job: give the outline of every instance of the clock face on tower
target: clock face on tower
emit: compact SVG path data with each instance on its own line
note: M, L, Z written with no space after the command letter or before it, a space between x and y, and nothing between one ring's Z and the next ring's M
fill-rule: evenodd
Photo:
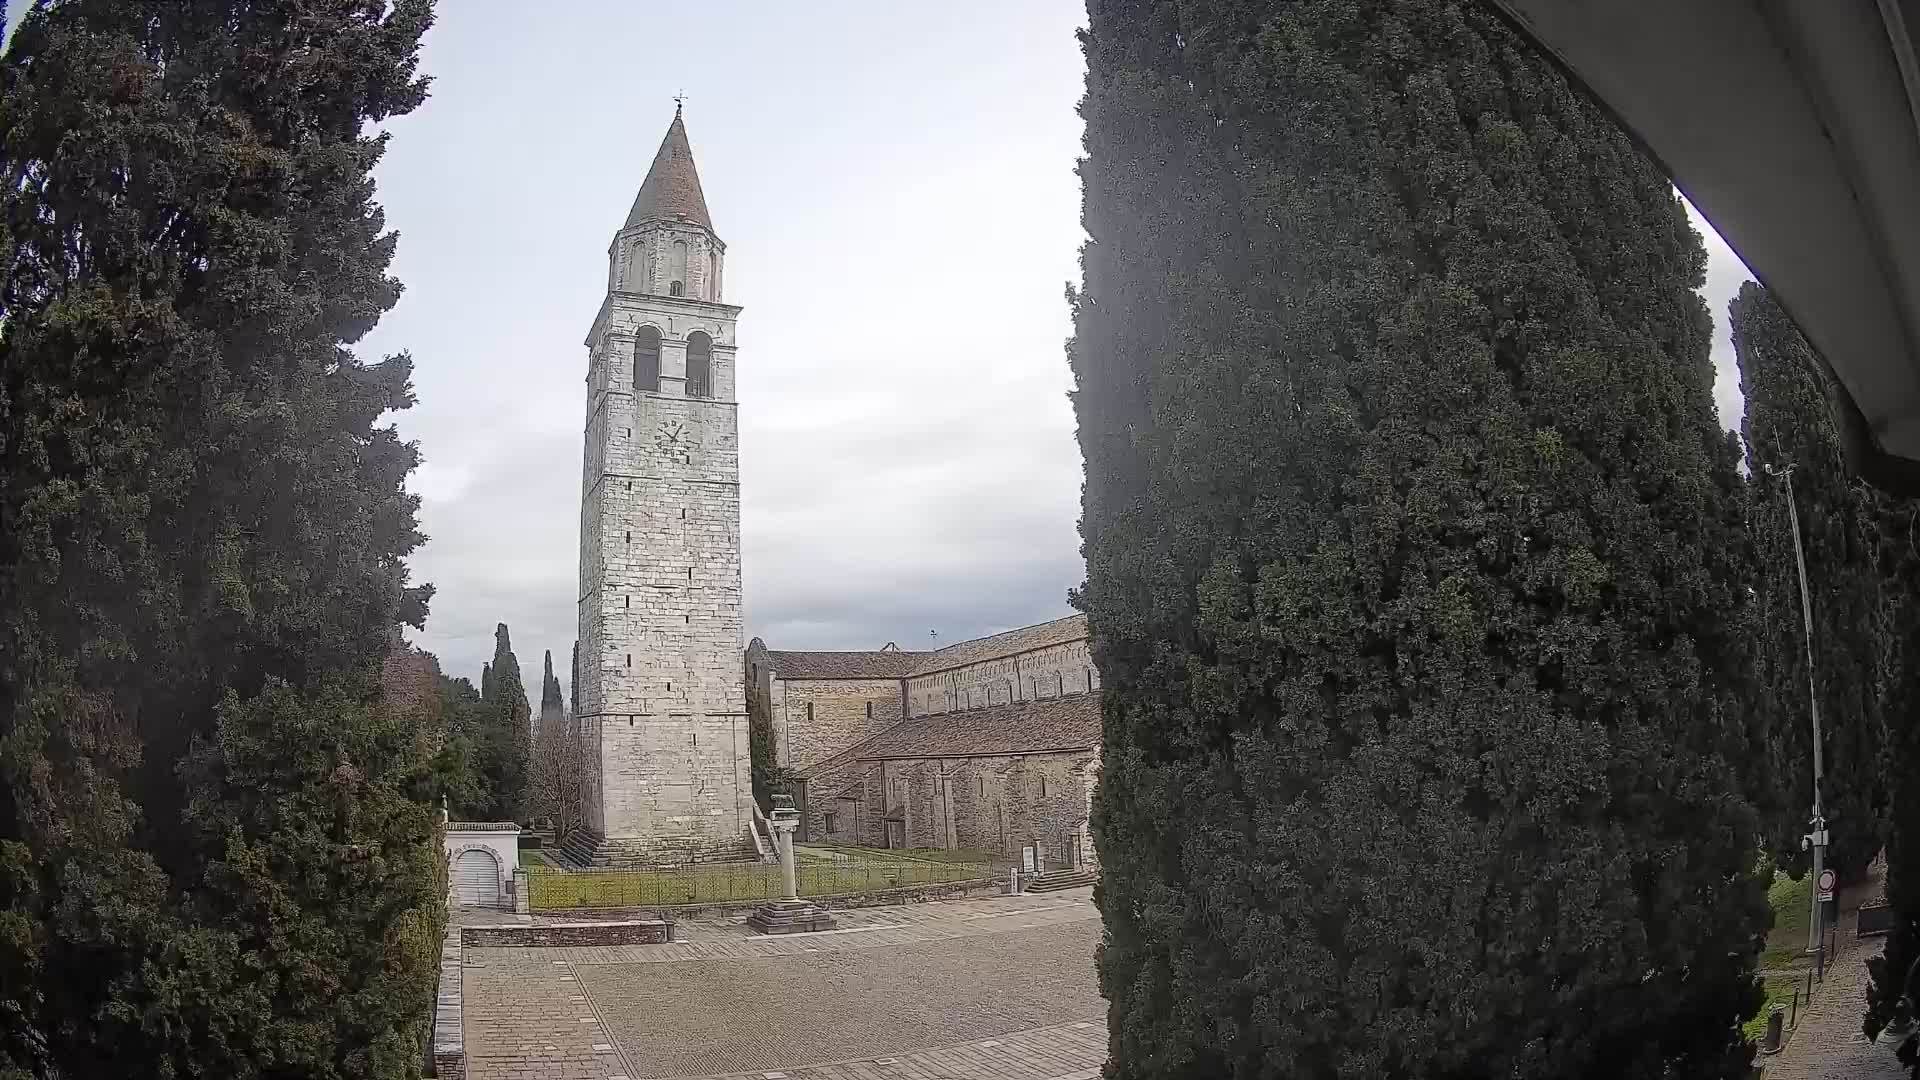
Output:
M662 455L670 460L689 465L693 446L693 436L679 420L670 420L663 423L655 436L655 444Z

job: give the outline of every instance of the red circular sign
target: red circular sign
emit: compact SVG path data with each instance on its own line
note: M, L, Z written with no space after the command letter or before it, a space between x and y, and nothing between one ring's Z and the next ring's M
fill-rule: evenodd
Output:
M1823 893L1833 891L1836 881L1835 872L1831 869L1824 869L1821 873L1818 880L1818 890Z

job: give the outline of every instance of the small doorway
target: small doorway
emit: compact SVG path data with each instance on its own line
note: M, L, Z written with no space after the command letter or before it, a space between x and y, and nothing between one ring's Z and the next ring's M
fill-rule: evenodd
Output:
M470 848L459 855L454 868L454 893L457 906L497 908L500 904L499 873L495 858L489 851Z

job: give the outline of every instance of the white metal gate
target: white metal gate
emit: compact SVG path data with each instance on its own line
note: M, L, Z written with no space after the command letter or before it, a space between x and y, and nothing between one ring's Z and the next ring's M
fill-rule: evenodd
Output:
M499 876L494 857L485 850L469 850L461 853L454 867L454 892L457 905L465 907L499 907Z

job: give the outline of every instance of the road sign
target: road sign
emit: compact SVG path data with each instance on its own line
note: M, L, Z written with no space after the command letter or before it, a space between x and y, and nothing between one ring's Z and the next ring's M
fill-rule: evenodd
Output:
M1833 899L1836 882L1835 872L1830 869L1823 869L1818 879L1817 886L1818 900L1825 902Z

